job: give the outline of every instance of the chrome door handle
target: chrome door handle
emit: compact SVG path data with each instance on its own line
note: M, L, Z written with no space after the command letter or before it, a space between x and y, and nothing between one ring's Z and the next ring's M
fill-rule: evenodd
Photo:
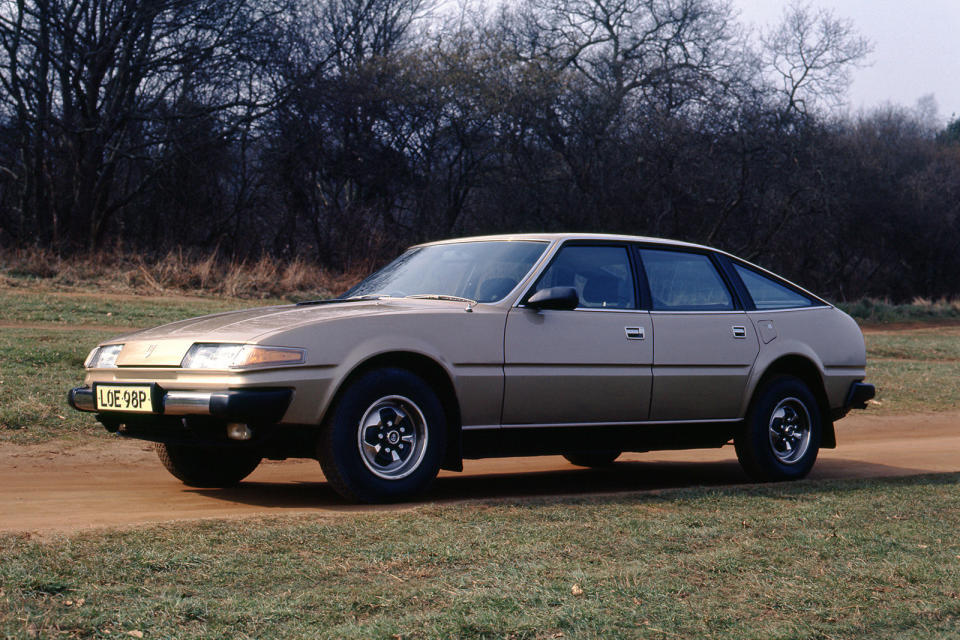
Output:
M636 340L642 340L645 338L645 334L644 327L625 327L625 333L627 339Z
M746 339L746 330L744 326L733 326L732 329L733 337L739 339Z

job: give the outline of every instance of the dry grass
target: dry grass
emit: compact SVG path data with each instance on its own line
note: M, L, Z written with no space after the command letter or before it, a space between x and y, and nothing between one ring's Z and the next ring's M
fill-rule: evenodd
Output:
M846 303L840 303L838 306L863 324L883 324L911 322L947 322L960 319L960 299L947 299L933 300L916 296L910 303L895 304L885 299L866 298Z
M316 265L303 258L282 261L266 256L254 261L227 259L214 252L204 255L177 250L155 259L106 252L65 258L43 249L0 251L0 286L46 288L61 290L90 289L106 292L153 294L183 293L246 298L284 297L290 299L321 298L339 294L361 279L365 272L361 271L342 273L333 272Z
M249 299L282 298L294 301L335 296L345 291L377 267L376 263L359 264L349 271L339 272L329 270L301 257L286 261L266 256L250 261L226 258L214 250L208 254L174 249L158 259L107 251L65 258L45 249L0 249L0 287L60 290L66 291L87 290L110 293L149 294L185 294ZM866 298L837 305L863 324L878 325L909 322L950 322L960 319L960 300L933 300L917 297L909 303L896 304L886 299Z

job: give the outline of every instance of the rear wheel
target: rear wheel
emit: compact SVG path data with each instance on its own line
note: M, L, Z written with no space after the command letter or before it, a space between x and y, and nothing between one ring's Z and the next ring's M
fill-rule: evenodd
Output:
M822 416L814 395L803 381L791 376L777 376L767 382L757 391L741 432L735 439L735 448L741 465L750 477L759 481L774 481L798 479L807 475L813 466L819 451L822 431Z
M611 450L609 451L598 451L571 453L563 454L563 457L573 464L579 466L595 468L596 467L603 467L611 465L622 452Z
M156 443L155 449L162 463L169 472L188 486L210 488L229 487L237 484L251 473L259 464L262 458L258 453L246 451L232 451L228 449Z
M337 402L322 432L318 446L318 457L327 480L336 491L351 501L380 502L404 498L423 490L436 476L446 447L446 416L440 400L429 384L412 372L395 368L385 368L367 372L351 383Z

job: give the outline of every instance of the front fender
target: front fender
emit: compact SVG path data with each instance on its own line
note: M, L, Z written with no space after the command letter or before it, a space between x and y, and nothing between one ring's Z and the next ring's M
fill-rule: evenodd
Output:
M314 403L310 409L314 423L320 424L345 381L356 369L372 359L392 354L410 354L430 360L443 370L453 385L463 425L499 424L503 387L503 338L506 310L493 306L478 305L466 313L461 306L433 302L437 307L388 314L372 315L319 323L272 336L271 342L306 346L309 359L324 369L325 382L320 393L311 398L297 400Z

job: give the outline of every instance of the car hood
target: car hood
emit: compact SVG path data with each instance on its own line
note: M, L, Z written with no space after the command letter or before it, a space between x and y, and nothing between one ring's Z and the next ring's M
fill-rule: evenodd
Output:
M334 303L312 305L282 305L215 314L180 321L113 338L108 342L125 344L117 362L117 366L178 366L191 345L197 342L247 343L260 341L276 333L305 325L376 314L419 312L429 304L446 304L442 302L415 300L383 300Z

